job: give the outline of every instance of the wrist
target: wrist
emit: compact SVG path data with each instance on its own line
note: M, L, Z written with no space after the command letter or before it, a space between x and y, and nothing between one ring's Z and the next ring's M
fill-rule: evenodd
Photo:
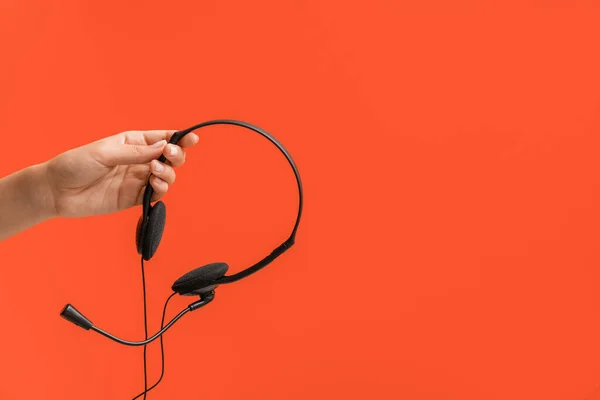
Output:
M44 220L51 219L57 216L54 196L47 170L47 163L43 163L28 167L24 171L25 175L24 177L27 193L27 197L31 204L32 208L39 213L39 217Z

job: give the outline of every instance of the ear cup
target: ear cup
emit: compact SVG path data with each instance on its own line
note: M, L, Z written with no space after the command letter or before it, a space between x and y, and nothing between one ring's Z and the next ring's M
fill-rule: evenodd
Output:
M225 275L228 269L228 264L220 262L206 265L193 270L180 277L172 286L172 290L182 295L197 294L193 292L206 291L210 290L215 286L211 283Z
M148 214L148 217L145 229L141 233L142 241L141 245L142 249L141 253L144 260L148 261L153 257L157 250L161 241L166 221L166 207L162 201L158 201L151 209Z
M141 231L143 219L143 216L140 216L140 217L137 224L136 233L136 247L138 254L142 255L141 242Z

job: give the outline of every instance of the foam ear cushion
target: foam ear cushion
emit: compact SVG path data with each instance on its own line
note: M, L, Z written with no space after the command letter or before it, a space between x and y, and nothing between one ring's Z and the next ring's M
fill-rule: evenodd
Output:
M141 245L142 249L142 257L147 261L153 257L157 250L161 241L166 221L166 207L162 201L158 201L149 211L146 226L142 234L143 238Z
M143 219L143 216L140 216L140 217L137 224L136 233L136 247L138 254L142 255L141 242L141 231Z
M182 295L188 294L195 291L211 286L214 282L216 280L224 276L228 269L228 264L220 262L206 265L193 270L180 277L172 286L172 290Z

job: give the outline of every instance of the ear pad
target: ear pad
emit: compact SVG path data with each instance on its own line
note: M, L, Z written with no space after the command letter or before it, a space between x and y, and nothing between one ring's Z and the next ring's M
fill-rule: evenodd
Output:
M141 242L141 231L143 219L143 216L140 216L140 217L137 224L136 233L136 247L138 254L142 255Z
M190 294L194 294L193 292L201 290L201 289L208 290L212 289L212 283L225 275L228 269L228 265L225 263L219 262L221 263L214 263L203 266L193 270L180 277L173 285L172 290L182 295Z
M166 219L166 207L163 202L159 201L149 211L145 229L138 228L143 231L139 233L139 237L141 239L141 253L144 260L148 261L154 256L159 246L164 230ZM138 248L140 245L138 241Z

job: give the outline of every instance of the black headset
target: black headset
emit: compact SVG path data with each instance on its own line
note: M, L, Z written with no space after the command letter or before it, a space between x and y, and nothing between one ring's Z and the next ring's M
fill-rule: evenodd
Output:
M262 129L242 121L230 120L212 120L191 127L173 134L168 143L176 144L187 134L198 129L212 125L232 125L242 127L254 131L267 139L279 149L286 158L294 173L297 182L299 199L297 217L292 231L288 239L276 248L267 256L255 264L235 274L226 276L229 266L222 262L212 263L195 269L181 276L172 286L173 293L169 299L176 294L187 296L197 296L201 297L184 309L168 323L164 326L164 313L162 329L151 337L141 341L130 341L121 339L97 327L86 317L70 304L66 305L61 312L61 316L76 325L86 330L92 330L120 344L131 346L145 346L160 337L176 322L187 313L195 310L211 302L214 298L214 289L220 285L234 283L258 271L268 265L293 245L302 215L303 201L303 193L302 184L298 169L291 156L281 143L270 134ZM151 205L153 190L152 186L148 183L145 190L143 200L143 213L138 222L136 232L136 243L138 254L142 255L142 272L144 260L148 261L153 257L159 246L164 230L166 219L166 206L161 200ZM162 162L167 161L164 155L158 159ZM144 299L145 297L145 282L144 284Z

